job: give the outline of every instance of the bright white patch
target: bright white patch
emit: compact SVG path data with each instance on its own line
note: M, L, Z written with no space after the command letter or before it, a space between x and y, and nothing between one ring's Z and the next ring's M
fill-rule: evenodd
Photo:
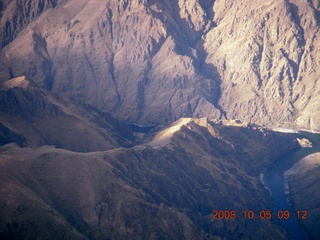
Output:
M8 90L8 89L17 87L26 88L29 84L28 80L26 80L25 76L21 76L21 77L14 78L4 82L0 88L2 90Z
M313 133L319 134L320 132L320 131L312 130L304 129L300 129L300 131L303 131Z
M287 181L285 179L285 186L284 184L285 191L286 196L287 195L290 194L289 185Z
M293 129L281 128L272 128L272 131L286 133L299 133L299 131Z
M264 174L262 173L260 173L259 178L260 176L260 180L263 185L265 185L264 178Z
M309 148L313 147L312 143L307 139L303 138L299 139L301 138L298 138L296 139L301 147L305 148Z

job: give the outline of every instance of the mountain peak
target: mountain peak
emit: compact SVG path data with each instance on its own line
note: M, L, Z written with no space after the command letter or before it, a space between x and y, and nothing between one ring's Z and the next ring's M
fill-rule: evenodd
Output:
M170 142L170 140L174 133L180 130L182 126L183 126L189 123L194 120L191 118L181 118L173 123L167 128L157 133L153 140L151 142L151 146L161 146L166 144Z

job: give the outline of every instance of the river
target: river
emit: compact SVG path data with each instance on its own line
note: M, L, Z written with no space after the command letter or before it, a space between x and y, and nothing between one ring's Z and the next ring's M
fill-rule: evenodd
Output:
M296 137L302 138L306 138L310 140L313 144L313 148L303 148L291 151L280 158L276 161L272 165L267 171L263 179L265 184L269 190L272 196L274 204L274 209L273 214L276 218L278 210L288 210L293 213L293 209L285 193L286 189L285 188L284 172L288 170L293 167L295 163L296 163L308 155L312 154L316 152L320 152L320 134L313 133L307 132L299 132ZM288 220L282 219L281 223L285 229L286 229L291 240L307 240L308 236L305 230L301 226L298 220L294 218L289 218Z

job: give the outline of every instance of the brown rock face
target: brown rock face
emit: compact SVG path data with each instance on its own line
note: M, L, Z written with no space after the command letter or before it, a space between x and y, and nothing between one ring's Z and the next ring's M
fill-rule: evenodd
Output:
M320 131L319 39L320 2L316 0L249 0L245 1L223 0L5 0L0 2L0 226L0 239L253 239L286 239L287 235L277 219L267 220L241 218L243 210L259 211L273 208L271 196L260 181L259 175L277 158L298 146L293 136L268 130L257 125L307 128ZM292 178L294 201L299 207L306 203L306 195L317 196L318 187L317 166ZM312 218L305 224L314 238L320 236L314 227L319 222L317 201L310 201L308 207ZM240 217L233 220L212 219L212 210L235 210ZM131 131L124 121L157 127L148 133ZM174 122L168 127L164 127L167 122Z
M318 2L313 1L291 1L270 1L266 2L252 1L244 3L237 1L216 1L214 8L215 15L214 20L218 26L205 35L205 49L209 54L206 60L215 65L223 81L221 85L222 91L220 102L223 108L227 109L228 117L244 119L255 122L274 123L294 122L298 127L305 127L319 129L318 120L318 106L319 86L318 82L319 72L315 67L320 63L317 63L319 43L318 39L319 19Z
M65 0L44 0L40 1L34 0L28 0L24 1L16 0L4 0L0 2L0 21L1 25L0 44L1 42L0 48L2 48L11 42L15 38L16 38L20 31L22 31L28 24L36 19L46 10L50 8L54 8Z
M194 117L207 116L215 118L237 118L243 121L271 125L295 126L314 129L319 129L319 108L317 103L319 94L318 50L319 3L315 1L250 1L245 3L234 1L137 1L92 1L86 0L70 1L44 1L41 6L31 1L3 3L1 23L3 34L1 56L1 81L17 76L25 75L49 90L72 97L77 100L110 112L123 120L145 124L156 124L174 120L180 117Z
M48 89L59 93L63 93L76 99L93 105L105 111L110 111L116 116L124 120L152 124L176 119L181 116L204 115L215 115L218 119L221 114L214 106L218 99L219 86L216 80L205 76L199 72L198 67L201 64L196 56L198 51L190 47L190 44L195 45L201 36L201 31L209 21L205 18L205 14L198 3L194 3L199 10L199 14L203 19L194 23L198 30L193 29L185 20L176 15L182 7L181 14L187 15L193 6L180 6L176 3L163 2L159 4L139 1L79 1L70 1L61 7L48 10L32 23L24 33L3 49L1 58L4 65L2 79L18 74L24 73L29 77Z

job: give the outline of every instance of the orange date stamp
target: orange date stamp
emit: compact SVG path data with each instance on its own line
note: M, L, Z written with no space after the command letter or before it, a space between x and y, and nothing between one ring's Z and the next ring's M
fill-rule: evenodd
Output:
M251 220L256 219L262 219L269 220L273 218L276 218L282 220L295 219L302 220L306 220L308 212L305 210L290 211L288 210L279 210L275 212L273 212L270 210L264 210L256 211L256 212L252 210L245 210L240 213L234 210L213 210L212 215L213 213L212 219L217 220L228 220L243 219L247 219Z

